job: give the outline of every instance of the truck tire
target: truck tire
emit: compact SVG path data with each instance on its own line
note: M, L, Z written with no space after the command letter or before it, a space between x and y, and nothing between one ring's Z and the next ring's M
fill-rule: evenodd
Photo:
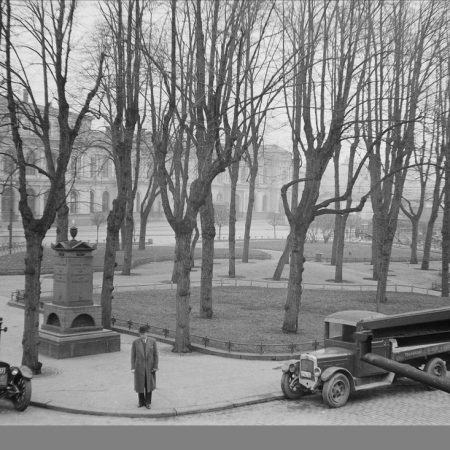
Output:
M291 378L289 374L290 373L283 373L281 380L281 388L286 398L291 399L298 399L302 397L305 393L305 392L299 384L297 384L295 388L291 388L290 384Z
M22 377L18 383L18 388L20 389L20 393L12 399L14 407L17 411L23 411L29 406L31 399L31 394L32 390L31 385L31 381Z
M331 408L336 408L341 407L345 405L349 397L350 393L350 384L349 380L345 374L341 373L335 373L329 380L325 382L323 387L322 394L323 401Z
M424 371L429 374L432 375L439 377L444 377L444 379L447 375L447 371L445 362L440 358L436 357L431 359L425 364ZM436 388L430 386L426 386L428 390L435 390Z

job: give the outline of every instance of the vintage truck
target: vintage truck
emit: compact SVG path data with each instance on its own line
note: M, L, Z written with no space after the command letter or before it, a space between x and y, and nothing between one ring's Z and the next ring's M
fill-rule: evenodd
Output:
M450 393L450 381L447 377L447 366L450 360L450 308L446 307L391 315L387 315L371 311L351 310L336 312L326 317L324 321L324 347L318 350L302 353L297 360L291 360L282 366L281 388L286 398L297 399L308 393L321 393L324 401L328 406L335 408L345 405L351 393L392 384L397 376L402 376L421 382L430 389L436 388Z

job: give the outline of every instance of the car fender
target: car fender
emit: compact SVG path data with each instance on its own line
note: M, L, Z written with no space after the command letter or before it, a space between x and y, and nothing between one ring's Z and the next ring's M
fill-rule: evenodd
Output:
M344 374L348 377L351 387L352 390L354 390L354 382L353 377L349 371L348 370L341 367L333 366L334 367L329 367L325 369L322 373L320 377L323 382L325 382L329 380L334 374L339 372Z
M22 367L21 365L19 369L23 377L31 380L33 376L33 374L31 370L28 366L23 365Z
M285 373L289 371L289 368L291 364L296 365L296 362L297 364L299 360L298 359L296 360L290 360L285 362L281 367L282 372Z

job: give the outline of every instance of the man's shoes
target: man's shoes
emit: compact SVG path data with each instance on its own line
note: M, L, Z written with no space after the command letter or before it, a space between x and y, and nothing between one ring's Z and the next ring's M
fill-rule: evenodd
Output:
M145 406L147 409L151 409L151 405L149 404L145 404Z
M138 406L138 408L145 406L144 403L139 403Z

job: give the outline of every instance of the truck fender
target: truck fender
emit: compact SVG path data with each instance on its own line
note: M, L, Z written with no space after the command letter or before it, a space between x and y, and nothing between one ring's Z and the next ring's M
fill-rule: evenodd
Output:
M355 389L353 377L349 371L341 367L333 366L325 369L322 373L320 377L323 382L325 382L329 380L334 374L339 372L344 374L348 377L351 387L352 392Z

